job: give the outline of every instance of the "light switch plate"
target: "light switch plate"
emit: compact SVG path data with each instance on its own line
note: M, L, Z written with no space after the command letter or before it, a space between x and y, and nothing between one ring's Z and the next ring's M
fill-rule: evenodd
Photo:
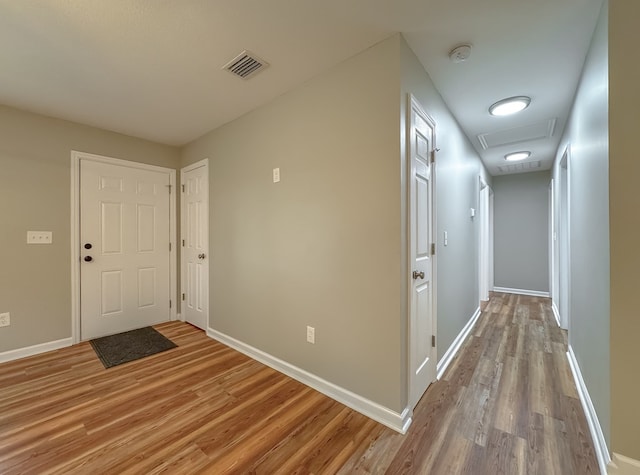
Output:
M52 232L46 231L27 231L27 244L52 244Z
M1 313L0 316L0 327L10 326L10 313L8 312L6 313Z

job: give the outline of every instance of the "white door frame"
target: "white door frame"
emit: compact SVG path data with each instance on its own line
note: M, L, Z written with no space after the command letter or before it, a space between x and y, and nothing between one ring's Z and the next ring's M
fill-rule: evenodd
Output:
M480 221L479 240L479 302L488 301L489 297L489 291L493 291L493 265L493 254L492 250L493 246L493 214L492 210L493 204L493 192L491 188L481 175L479 178L479 217Z
M415 380L411 365L414 350L410 333L411 325L411 316L413 303L413 287L410 274L414 266L411 249L412 242L411 223L412 216L411 199L412 160L411 147L412 108L417 108L429 124L433 132L431 148L434 155L436 151L436 123L426 112L419 102L412 94L407 94L406 142L406 166L404 180L406 187L406 222L407 244L405 281L407 289L407 358L406 362L407 368L407 408L411 413L418 401L412 401L413 388ZM433 382L437 380L437 350L438 346L437 315L437 252L431 256L432 264L431 286L432 290L431 308L432 326L432 332L435 337L435 345L432 349L432 355L436 369ZM431 165L431 215L432 237L435 246L437 240L438 232L437 228L436 181L436 165L434 160Z
M555 208L556 204L556 191L554 190L555 182L553 177L549 183L549 283L549 296L551 299L552 305L555 305L554 300L558 294L558 290L556 287L556 237L556 212Z
M494 291L494 222L494 201L495 195L492 189L490 187L489 202L489 244L488 242L489 247L488 260L489 258L488 267L488 291Z
M557 255L556 242L557 238L556 219L556 199L555 180L551 178L549 186L549 191L548 195L549 203L549 265L550 297L552 300L552 305L556 305L554 301L557 297L558 292L557 285L556 269ZM557 320L557 313L554 309L554 311ZM558 324L560 325L559 319Z
M207 197L206 208L207 217L209 217L209 170L209 160L206 158L180 169L180 181L182 188L184 185L183 174L197 168L204 167L207 174ZM181 262L180 285L181 293L185 287L186 275L186 260L182 258L184 250L183 244L180 247ZM185 211L184 206L185 202L181 199L181 220L180 241L184 238L184 229ZM210 256L209 226L206 230L206 242L205 251L207 264L211 263ZM210 301L210 268L208 266L209 274L207 277L208 286L205 299L207 311L210 316L210 309L209 305ZM181 313L178 318L182 321L186 321L185 313L182 309L185 302L181 300ZM207 327L206 332L209 327L209 320L207 316Z
M81 245L80 238L80 160L88 160L139 169L169 173L171 190L170 195L170 298L171 305L170 310L170 319L175 321L177 304L176 297L177 286L176 235L176 194L175 189L176 171L173 169L83 152L71 151L71 187L70 191L71 201L71 306L72 340L74 344L80 343L80 296L80 259L81 255L80 250Z
M570 330L571 312L571 220L571 177L570 173L571 153L571 148L568 144L563 154L560 159L559 168L559 177L557 203L556 208L558 212L557 224L558 238L557 246L558 254L558 273L554 276L557 281L558 294L554 298L559 300L560 305L555 307L559 314L561 327Z

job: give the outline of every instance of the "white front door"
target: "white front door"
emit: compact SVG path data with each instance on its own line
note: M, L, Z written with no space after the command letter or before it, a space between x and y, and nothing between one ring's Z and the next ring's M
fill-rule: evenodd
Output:
M167 321L170 317L170 173L96 161L81 158L80 163L80 333L82 341Z
M434 124L412 96L410 100L409 143L409 192L410 278L410 296L409 300L410 316L409 329L410 361L409 402L411 409L415 406L428 387L436 378L436 362L434 308L434 241L434 178L431 158L434 150Z
M182 266L182 313L186 321L206 331L208 324L208 277L209 273L208 228L208 160L204 160L185 168L181 172L182 194L182 248L181 258Z

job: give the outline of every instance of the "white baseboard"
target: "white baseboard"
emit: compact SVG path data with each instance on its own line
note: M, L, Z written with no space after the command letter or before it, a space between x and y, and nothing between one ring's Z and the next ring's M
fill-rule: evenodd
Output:
M8 351L0 353L0 363L6 362L39 354L42 353L55 350L62 348L71 346L73 342L71 338L67 338L59 340L44 343Z
M499 287L494 287L494 291L497 292L505 293L518 294L537 297L543 297L550 298L550 292L537 291L533 290L519 289Z
M612 459L608 466L608 475L640 475L640 461L618 454L614 452Z
M607 445L594 407L584 380L582 376L578 362L570 345L567 354L568 359L582 405L588 424L594 445L597 459L602 474L607 475L607 466L611 461Z
M441 359L437 364L437 379L441 379L444 373L451 362L470 333L473 327L481 315L480 307L478 307L472 316L447 350Z
M558 309L555 303L556 302L552 302L552 311L556 321L559 327L562 328L560 316Z
M207 328L207 336L220 342L282 373L314 389L364 415L392 429L404 434L412 422L412 412L407 408L400 414L350 391L334 384L278 358L211 328Z

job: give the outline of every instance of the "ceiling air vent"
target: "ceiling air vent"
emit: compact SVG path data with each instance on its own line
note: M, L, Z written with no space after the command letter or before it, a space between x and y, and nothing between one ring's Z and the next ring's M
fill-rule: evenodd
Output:
M261 59L249 51L245 50L222 67L222 68L243 79L249 79L270 65L267 62Z
M497 147L542 139L553 137L556 125L556 117L546 121L510 129L501 130L496 132L481 134L477 136L481 145L484 150Z
M541 161L534 161L530 162L525 162L516 164L512 164L500 166L497 167L500 173L514 173L523 172L536 169L541 167Z

